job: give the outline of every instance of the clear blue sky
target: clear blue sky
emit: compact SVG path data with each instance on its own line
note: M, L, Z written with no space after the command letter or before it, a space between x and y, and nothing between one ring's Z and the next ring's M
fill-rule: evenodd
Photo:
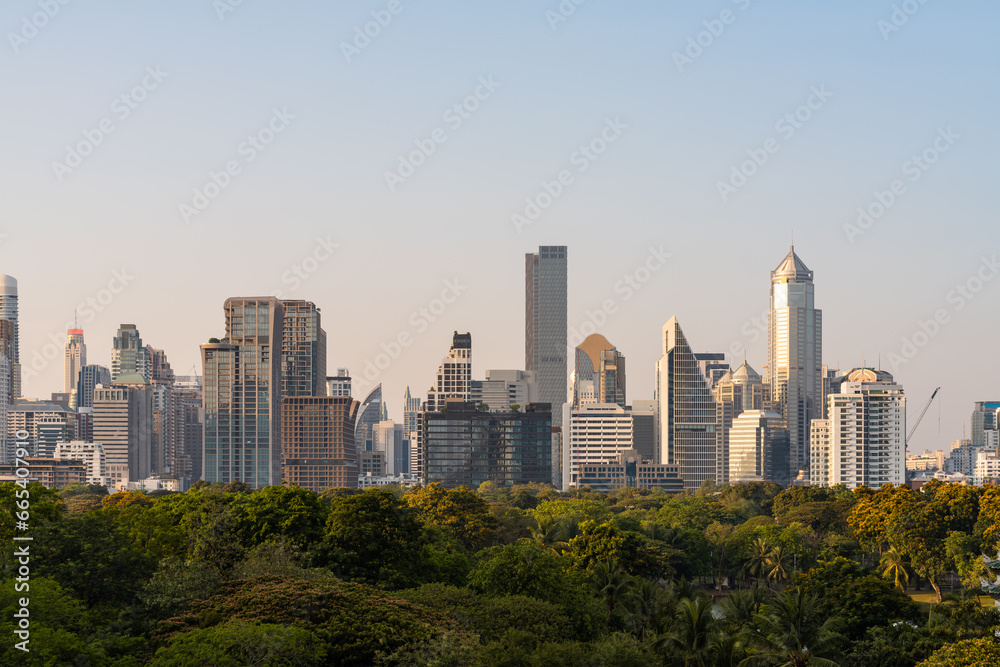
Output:
M34 32L23 23L42 10L36 0L9 0L0 7L3 152L0 167L0 271L20 279L23 359L28 368L52 335L61 342L75 305L100 296L117 269L134 276L122 292L82 320L92 361L108 363L112 336L120 322L136 323L147 343L164 348L179 374L199 365L198 344L225 332L221 306L227 296L272 293L313 300L323 309L331 371L342 364L358 375L388 341L408 332L413 341L382 374L391 416L399 418L404 386L425 393L456 329L473 333L475 369L523 367L523 254L542 244L570 245L570 324L579 328L609 298L617 308L600 329L627 357L629 398L650 398L662 324L674 314L699 351L731 351L745 344L753 367L766 363L766 348L751 320L767 308L768 272L783 258L793 228L798 253L816 274L818 304L824 311L824 360L841 368L888 359L940 309L948 320L912 359L894 369L916 413L936 385L944 389L911 448L941 447L961 435L973 401L1000 398L996 348L1000 279L987 281L971 300L948 294L1000 250L996 213L1000 59L997 3L928 1L890 33L894 2L584 2L564 21L552 23L559 2L400 2L401 11L349 63L341 47L391 2L245 1L222 17L213 0L129 3L73 0ZM572 180L549 208L519 233L510 220L565 169ZM231 161L238 172L206 209L185 223L179 208ZM437 130L442 142L413 174L391 192L384 174ZM844 228L898 179L902 189L884 215L850 243ZM631 298L615 284L646 262L651 245L672 255ZM53 166L102 122L113 129L71 173ZM426 329L411 314L428 305L456 278L465 289ZM62 387L61 357L27 379L26 394L43 396ZM768 160L724 201L718 189L750 152ZM297 286L291 272L317 249L319 236L340 246ZM274 108L293 115L263 151L242 143L271 123ZM575 152L601 135L609 119L628 126L592 161ZM499 83L465 119L444 113L478 89L480 77ZM905 165L950 128L952 137L928 169ZM700 54L679 68L675 55L710 31ZM797 110L804 123L775 125Z

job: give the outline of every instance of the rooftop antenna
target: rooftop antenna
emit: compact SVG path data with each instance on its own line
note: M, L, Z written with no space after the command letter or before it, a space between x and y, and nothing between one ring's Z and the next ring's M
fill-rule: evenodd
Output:
M78 310L74 309L74 329L79 329L78 324L77 311Z

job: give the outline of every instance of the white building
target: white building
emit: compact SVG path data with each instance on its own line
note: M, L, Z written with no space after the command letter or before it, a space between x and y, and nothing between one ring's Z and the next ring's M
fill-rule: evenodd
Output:
M333 397L350 397L352 390L352 380L348 368L338 368L336 377L326 377L327 387L327 395Z
M973 477L973 483L978 486L988 483L994 483L994 480L1000 480L1000 455L994 450L982 450L977 453L977 457Z
M391 420L383 420L373 426L372 431L374 451L382 452L385 456L386 468L386 474L392 476L409 472L409 453L408 449L409 441L404 434L404 426Z
M594 403L581 405L575 409L567 402L563 407L563 442L562 489L577 485L580 467L589 464L614 464L622 452L633 448L633 423L630 411L617 404Z
M56 443L54 458L62 460L74 460L82 462L86 471L86 483L111 486L112 480L108 477L107 460L103 445L76 440L69 442Z
M788 430L782 426L782 417L778 413L759 410L748 410L743 412L733 420L729 433L729 462L728 478L731 483L758 481L772 481L784 484L789 484L789 462L790 450Z
M485 403L489 405L491 411L508 411L513 404L521 406L531 403L538 402L538 390L534 372L519 370L486 370L485 380L472 381L470 399L474 403Z
M812 421L810 478L812 485L827 486L843 484L852 489L862 486L878 489L886 483L905 484L905 396L901 386L893 382L886 372L861 368L851 372L838 393L828 395L828 409L829 419ZM884 379L878 380L876 372Z

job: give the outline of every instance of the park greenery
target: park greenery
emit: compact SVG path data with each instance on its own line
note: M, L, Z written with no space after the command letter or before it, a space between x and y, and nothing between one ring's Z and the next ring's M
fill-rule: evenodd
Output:
M15 512L18 484L0 484L0 531L9 546L16 534L30 534L30 592L14 592L19 564L8 547L0 558L5 580L0 593L0 664L104 666L242 665L547 666L834 666L881 667L1000 664L1000 615L979 586L992 578L983 555L996 556L1000 537L1000 487L971 487L930 482L918 490L888 486L878 490L749 484L704 486L688 495L628 488L604 495L585 488L562 493L545 486L441 488L330 489L322 494L284 485L252 490L242 483L198 484L185 493L118 491L78 484L55 491L30 483L30 531L17 531ZM30 653L15 649L13 614L24 596L30 599Z

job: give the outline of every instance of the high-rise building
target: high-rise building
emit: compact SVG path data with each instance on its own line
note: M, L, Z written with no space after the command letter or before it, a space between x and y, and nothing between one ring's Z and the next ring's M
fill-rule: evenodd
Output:
M11 396L10 387L11 377L10 372L11 366L6 355L0 352L0 463L6 462L16 457L10 456L11 452L5 446L5 442L8 432L8 417L9 411L13 404ZM11 449L15 449L14 443L11 443Z
M409 386L407 386L404 394L403 405L403 433L409 457L407 472L414 473L421 468L418 459L418 446L421 423L420 414L422 410L422 403L420 397L412 397Z
M847 380L840 384L839 392L828 396L828 419L812 421L810 483L819 486L843 484L852 489L865 485L875 490L888 483L896 485L905 483L905 396L902 387L894 382L886 372L865 368L858 368L847 374Z
M281 435L284 460L284 478L286 482L320 493L326 489L338 487L357 488L359 471L358 456L354 442L355 424L360 404L348 396L298 396L284 398Z
M615 463L621 453L633 449L633 418L629 411L616 403L584 403L575 407L568 403L563 403L564 459L561 466L563 478L559 487L564 490L579 485L579 475L582 466Z
M283 396L325 396L327 391L326 378L326 358L327 336L321 325L321 311L311 302L300 300L282 300L281 392Z
M630 409L625 408L630 411L632 422L632 430L633 448L638 454L642 461L658 462L659 458L656 445L657 437L656 412L656 402L652 400L634 400Z
M460 334L456 331L453 335L453 341L448 354L442 361L438 370L435 383L429 390L425 404L425 410L435 411L444 406L446 400L453 399L464 401L471 401L472 365L472 342L470 333Z
M443 411L424 411L422 415L424 483L441 483L445 488L467 487L474 490L485 480L500 486L535 483L548 483L552 480L551 443L551 413L549 404L528 404L518 411L486 412L478 410L474 403L451 399Z
M625 357L600 334L591 334L575 350L575 366L573 380L573 395L571 401L575 407L584 402L613 403L624 407L626 403L626 382Z
M203 480L210 482L242 481L254 488L277 484L281 481L280 417L283 380L281 373L283 326L281 301L272 297L234 297L225 301L226 337L221 341L201 345L204 383Z
M108 478L114 488L121 488L125 483L143 480L150 476L152 459L152 427L153 393L147 382L138 374L121 375L118 382L108 387L98 386L94 393L94 441L103 446L106 457Z
M172 388L172 395L175 405L175 434L177 442L173 467L175 475L186 481L182 485L182 489L186 490L191 482L202 477L203 469L203 448L204 422L203 391L201 379L197 376L178 376Z
M559 463L561 459L561 406L567 401L568 375L567 361L568 339L567 298L567 279L568 255L566 246L540 246L538 253L526 253L526 269L525 370L534 371L538 389L538 401L553 406L552 425L556 432L552 440L555 448L552 455L554 473L561 478ZM554 478L551 483L558 484L562 479Z
M84 342L84 333L82 329L68 329L67 334L67 341L64 356L64 393L72 393L76 388L79 377L80 369L86 365L86 346Z
M338 368L336 376L326 378L327 384L327 396L336 397L352 397L352 380L349 370L345 368Z
M985 446L986 442L985 431L997 430L1000 426L998 422L998 411L1000 411L1000 401L988 401L986 402L975 402L970 422L971 427L970 432L970 438L972 446L977 447Z
M657 447L661 463L677 465L686 488L695 489L708 479L715 481L717 477L717 405L708 381L700 370L697 360L675 316L663 326L663 353L656 365L655 387L657 416Z
M711 387L714 387L717 381L721 379L730 369L729 363L725 361L726 357L726 353L695 353L699 368L708 381Z
M175 375L164 351L160 349L155 349L150 346L146 346L146 355L149 362L149 378L151 382L155 382L166 385L173 385L175 379Z
M492 369L485 372L486 380L473 380L471 385L470 400L477 404L486 403L491 410L506 411L513 405L522 406L532 402L537 402L537 385L534 380L534 373L529 371L515 370L500 370Z
M768 363L765 382L769 385L774 409L781 414L789 431L791 447L791 477L795 478L800 471L808 469L810 463L809 444L810 423L824 414L822 403L823 386L822 365L822 312L815 308L813 274L795 253L793 246L788 254L771 274L770 303L768 326Z
M373 427L373 437L375 450L385 453L386 469L386 475L393 476L409 473L410 454L408 448L408 439L404 438L404 428L402 424L398 424L391 420L385 420L380 422Z
M15 376L19 368L14 360L15 356L17 324L13 322L0 318L0 354L7 360L8 366L8 380L6 392L0 397L7 405L11 405L15 398L19 397L18 387L14 387L17 380Z
M139 375L148 383L150 379L151 363L149 351L143 344L139 332L134 324L121 324L113 341L111 374L113 383L122 375Z
M735 370L726 371L715 383L713 390L717 404L717 463L719 471L720 483L728 482L730 471L729 446L730 430L734 419L747 410L765 410L764 389L761 376L745 362Z
M93 398L96 385L102 385L106 386L111 384L111 371L106 367L98 365L85 365L80 368L76 388L77 394L76 396L77 408L89 408L93 407Z
M357 451L373 451L372 427L379 422L388 418L382 397L382 388L380 383L372 390L361 404L355 426L355 444Z
M8 346L4 352L11 366L11 381L10 390L13 398L21 397L21 367L19 351L18 287L17 280L9 275L0 274L0 320L11 323L11 329L7 335L10 339Z
M51 457L57 443L77 439L79 422L77 413L62 405L55 404L50 401L21 398L15 400L8 411L4 458L9 462L14 460L14 443L28 450L32 456ZM21 431L26 432L29 437L18 439L15 435Z
M755 409L744 411L733 420L729 435L728 481L733 484L742 482L769 481L784 485L789 484L789 437L781 416L776 413Z

